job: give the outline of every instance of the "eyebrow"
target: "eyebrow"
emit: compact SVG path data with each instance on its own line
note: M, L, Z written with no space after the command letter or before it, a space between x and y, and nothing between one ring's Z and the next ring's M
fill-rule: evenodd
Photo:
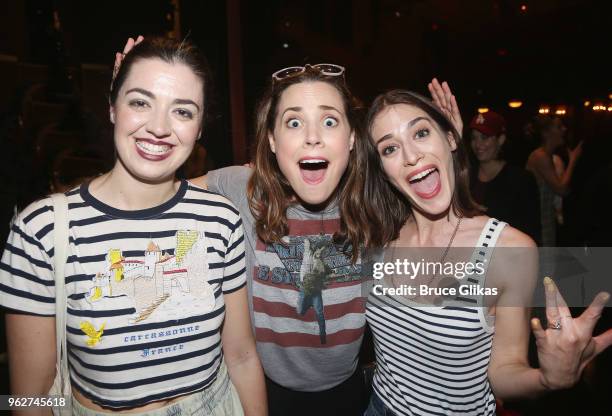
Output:
M418 122L422 120L432 121L428 118L423 116L420 116L408 122L406 128L410 128L416 124ZM376 145L377 145L386 140L390 139L394 137L393 133L388 133L380 138L376 141Z
M127 91L126 91L125 95L129 94L131 92L136 92L144 95L152 99L155 99L155 95L151 92L147 90L140 88L133 88ZM188 99L176 99L172 102L175 104L180 104L184 105L189 104L194 105L198 110L199 112L200 108L199 105L192 100Z
M293 107L289 107L285 109L281 115L281 119L286 112L291 111L299 112L303 110L303 107L297 106ZM340 113L340 111L336 108L332 106L326 105L318 105L318 108L324 110L332 110L337 112Z

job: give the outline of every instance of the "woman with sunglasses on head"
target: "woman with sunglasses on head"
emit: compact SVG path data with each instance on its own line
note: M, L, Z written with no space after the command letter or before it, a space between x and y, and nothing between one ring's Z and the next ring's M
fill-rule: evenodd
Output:
M232 167L209 172L207 177L193 181L225 196L237 205L245 221L250 297L258 350L265 370L271 415L361 415L365 406L363 380L357 368L358 355L365 325L359 249L365 242L360 225L365 221L358 202L363 183L362 168L364 151L358 125L355 102L344 81L344 68L330 64L289 68L276 72L257 107L255 155L252 168Z
M537 255L533 241L526 235L502 222L482 215L468 192L467 150L458 132L462 124L455 100L449 89L435 86L433 95L437 105L413 92L395 90L376 97L368 113L366 128L370 137L368 151L370 161L379 160L379 166L369 171L364 194L365 208L378 213L379 221L372 223L371 243L384 246L390 263L407 259L418 263L423 255L433 256L440 264L458 266L467 259L475 265L467 276L452 272L427 272L408 278L391 269L383 284L375 286L368 299L365 315L374 333L377 369L374 379L374 392L367 415L495 414L496 399L536 396L548 390L569 387L575 383L588 362L612 343L612 330L594 338L591 334L609 295L601 292L582 316L574 319L551 279L545 279L548 329L544 330L536 318L531 323L537 341L540 369L529 368L527 358L529 303L537 272ZM456 247L472 247L466 255Z
M112 411L152 415L267 415L263 373L249 324L242 222L237 210L227 199L175 179L176 170L186 161L202 131L210 87L207 65L200 54L190 43L158 38L143 41L133 48L116 72L110 90L110 117L114 127L114 142L117 160L111 171L66 193L68 206L69 240L65 276L67 301L66 326L69 369L73 397L71 412L85 416L105 414ZM50 389L56 372L54 246L54 207L49 197L32 204L16 217L0 267L0 303L11 311L6 315L12 394L23 396L45 396Z

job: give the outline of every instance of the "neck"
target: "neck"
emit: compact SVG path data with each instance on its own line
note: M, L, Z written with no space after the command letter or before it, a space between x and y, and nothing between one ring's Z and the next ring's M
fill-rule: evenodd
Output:
M451 207L447 211L437 216L432 216L413 209L411 217L402 229L402 234L407 234L404 236L400 236L401 239L403 237L408 238L418 246L423 247L438 247L447 245L450 237L452 235L459 220L459 217L455 215Z
M501 170L505 166L505 161L496 159L495 160L491 160L479 163L479 177L482 181L486 182L494 178Z
M104 203L115 208L123 210L138 210L150 208L160 205L172 198L176 193L178 189L178 182L172 177L162 181L154 183L150 183L144 182L136 178L124 169L119 160L110 172L95 179L91 184L89 189L91 194Z

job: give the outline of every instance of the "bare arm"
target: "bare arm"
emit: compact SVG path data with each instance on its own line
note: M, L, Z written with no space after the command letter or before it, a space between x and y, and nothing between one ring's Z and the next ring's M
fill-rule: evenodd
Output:
M546 298L546 316L549 324L558 323L560 328L543 329L538 319L533 319L531 324L536 340L540 368L534 369L529 367L527 359L528 325L529 310L525 307L515 307L519 299L524 299L533 288L537 271L537 257L533 249L522 254L520 260L510 258L504 259L496 266L512 271L498 304L504 305L496 308L496 327L489 371L492 388L499 398L534 397L546 391L571 387L578 381L585 366L602 351L612 344L612 328L597 337L592 336L593 330L609 297L607 293L599 293L591 304L580 317L574 318L551 278L544 278ZM520 239L510 239L507 243L512 246L522 246ZM530 241L526 236L522 243Z
M224 296L226 307L226 313L222 336L222 342L224 355L228 368L230 378L237 390L246 416L267 415L267 402L263 370L256 349L255 341L252 332L248 307L246 286L238 290Z
M51 317L45 317L22 314L6 313L6 329L11 387L11 394L19 396L43 396L47 395L53 383L56 371L55 319ZM51 410L42 407L34 410L14 412L15 415L51 415Z
M529 334L529 317L530 311L528 307L537 278L538 262L536 247L531 239L517 230L510 228L503 231L497 247L514 247L507 250L501 249L493 259L488 272L487 281L492 281L494 285L502 290L495 309L495 332L488 372L491 385L496 396L502 400L520 397L534 397L547 389L540 383L539 370L530 368L527 357Z
M555 193L561 196L566 196L570 190L570 185L576 163L580 155L582 144L579 144L576 148L570 152L570 156L567 168L565 170L561 176L557 175L556 169L552 159L546 153L541 152L530 157L527 167L537 176L541 178Z

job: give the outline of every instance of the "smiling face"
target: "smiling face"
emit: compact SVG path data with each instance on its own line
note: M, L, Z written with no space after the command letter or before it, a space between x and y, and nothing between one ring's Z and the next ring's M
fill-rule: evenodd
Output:
M477 159L481 163L497 160L502 146L505 140L505 133L498 136L488 136L477 130L473 129L471 133L471 140L470 145Z
M188 157L192 150L195 142L200 135L204 108L203 85L202 80L186 65L179 63L167 63L159 59L142 59L133 63L128 75L121 87L114 104L111 108L111 120L114 124L114 137L118 158L113 172L130 175L140 181L148 183L158 183L173 180L176 171Z
M335 87L325 82L315 81L313 82L303 82L292 85L285 90L279 100L273 130L268 136L270 148L275 155L279 168L288 181L298 198L306 204L315 205L321 204L328 200L335 192L348 164L350 152L354 142L354 135L349 124L341 95Z
M371 135L381 160L383 168L391 184L410 200L413 208L427 215L438 215L447 211L450 207L455 185L455 177L452 154L456 148L456 144L451 134L444 133L437 124L428 114L416 106L405 104L396 104L385 108L375 116L371 125Z

